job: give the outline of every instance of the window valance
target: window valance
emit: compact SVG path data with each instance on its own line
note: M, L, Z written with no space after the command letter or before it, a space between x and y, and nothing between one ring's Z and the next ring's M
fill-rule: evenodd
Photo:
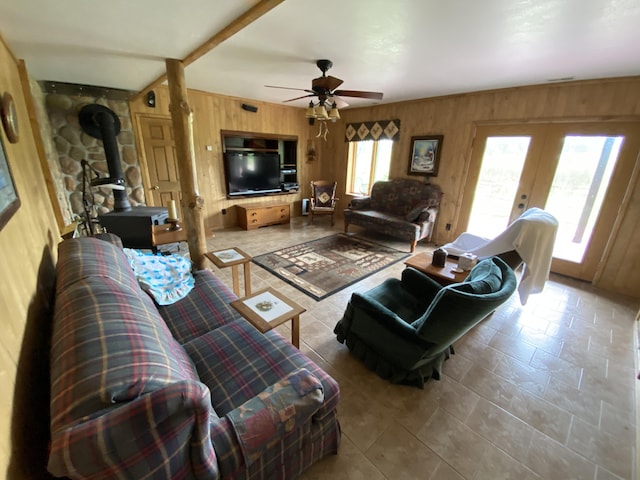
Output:
M399 136L400 121L398 118L393 120L375 121L367 122L351 123L347 124L345 135L345 141L347 142L373 140L379 140L384 139L397 140Z

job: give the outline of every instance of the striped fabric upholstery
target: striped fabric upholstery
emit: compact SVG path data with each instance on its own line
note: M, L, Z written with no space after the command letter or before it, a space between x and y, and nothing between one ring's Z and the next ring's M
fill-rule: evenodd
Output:
M158 306L158 310L176 339L182 344L187 342L232 321L243 318L229 303L237 298L232 291L208 270L201 270L194 273L195 286L185 298L171 305Z
M89 479L292 479L324 456L337 452L341 434L336 414L339 391L337 383L275 331L263 335L227 305L235 296L209 271L196 272L196 287L185 299L160 309L138 286L120 246L87 237L64 241L59 248L58 274L51 354L51 443L48 470L56 476ZM239 423L258 395L271 395L274 385L302 368L322 383L324 402L297 420L301 424L278 431L263 447L256 445L248 462L235 430L237 426L248 439L257 422Z
M324 391L325 402L315 415L318 419L337 407L339 396L339 388L336 381L298 350L293 348L277 331L273 330L263 335L255 335L256 329L244 320L225 325L184 345L186 351L194 362L200 378L210 389L212 405L221 417L246 402L296 369L305 368L321 381Z
M307 422L275 444L269 446L259 460L252 463L244 459L238 440L229 441L227 428L231 428L226 417L213 428L212 437L221 474L226 478L240 479L249 478L287 479L296 477L315 462L328 455L337 453L340 440L340 431L336 410L339 399L339 388L335 380L273 330L263 335L256 335L257 330L246 321L242 320L228 324L185 344L185 349L194 362L201 379L210 389L212 404L221 417L235 410L240 409L253 398L298 368L306 368L321 382L324 392L324 403Z
M88 237L74 241L62 242L59 246L59 253L57 269L56 287L59 291L68 287L73 283L83 278L92 277L108 278L137 293L141 291L138 283L130 268L126 258L121 249L115 244L94 238Z

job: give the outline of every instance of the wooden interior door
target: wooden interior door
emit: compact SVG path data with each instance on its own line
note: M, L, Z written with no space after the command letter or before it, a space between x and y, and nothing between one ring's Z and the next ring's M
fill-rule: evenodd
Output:
M171 200L175 200L179 218L183 218L180 208L180 185L171 119L152 117L140 117L140 124L144 151L145 153L148 177L150 182L146 193L147 203L153 206L164 206L168 207Z

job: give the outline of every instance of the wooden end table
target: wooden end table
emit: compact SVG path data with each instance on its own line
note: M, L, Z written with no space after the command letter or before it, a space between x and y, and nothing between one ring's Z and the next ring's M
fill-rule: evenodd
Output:
M441 268L432 266L432 254L428 253L420 253L409 258L405 263L408 267L412 267L424 273L431 278L444 286L464 281L469 274L469 271L464 271L460 273L452 271L453 269L457 268L457 262L447 259L444 267Z
M250 264L252 257L237 247L219 250L205 253L205 257L209 259L215 266L221 269L228 267L232 268L233 291L238 297L240 296L239 279L239 265L244 265L244 280L245 296L251 295Z
M300 315L307 310L270 287L268 287L249 296L232 301L230 305L246 318L251 324L261 332L264 333L290 320L292 321L292 344L299 349Z
M156 225L152 226L152 243L154 247L171 243L175 243L185 241L187 241L186 229L181 227L173 229L172 224L166 223L167 224Z

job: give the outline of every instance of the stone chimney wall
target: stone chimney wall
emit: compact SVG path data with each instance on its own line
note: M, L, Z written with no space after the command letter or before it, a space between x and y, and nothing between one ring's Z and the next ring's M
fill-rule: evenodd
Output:
M57 150L62 180L69 204L73 213L82 216L84 212L83 198L83 169L80 161L85 160L104 177L109 176L107 163L102 141L87 135L80 126L77 114L84 105L96 103L108 107L118 115L121 123L121 130L116 138L120 149L121 165L128 197L132 206L145 205L145 197L128 104L127 100L112 99L83 95L68 95L61 93L47 93L44 98L56 151ZM93 206L91 216L112 211L114 204L113 190L106 188L97 188L86 185L87 198ZM87 171L88 180L95 178L95 173Z

